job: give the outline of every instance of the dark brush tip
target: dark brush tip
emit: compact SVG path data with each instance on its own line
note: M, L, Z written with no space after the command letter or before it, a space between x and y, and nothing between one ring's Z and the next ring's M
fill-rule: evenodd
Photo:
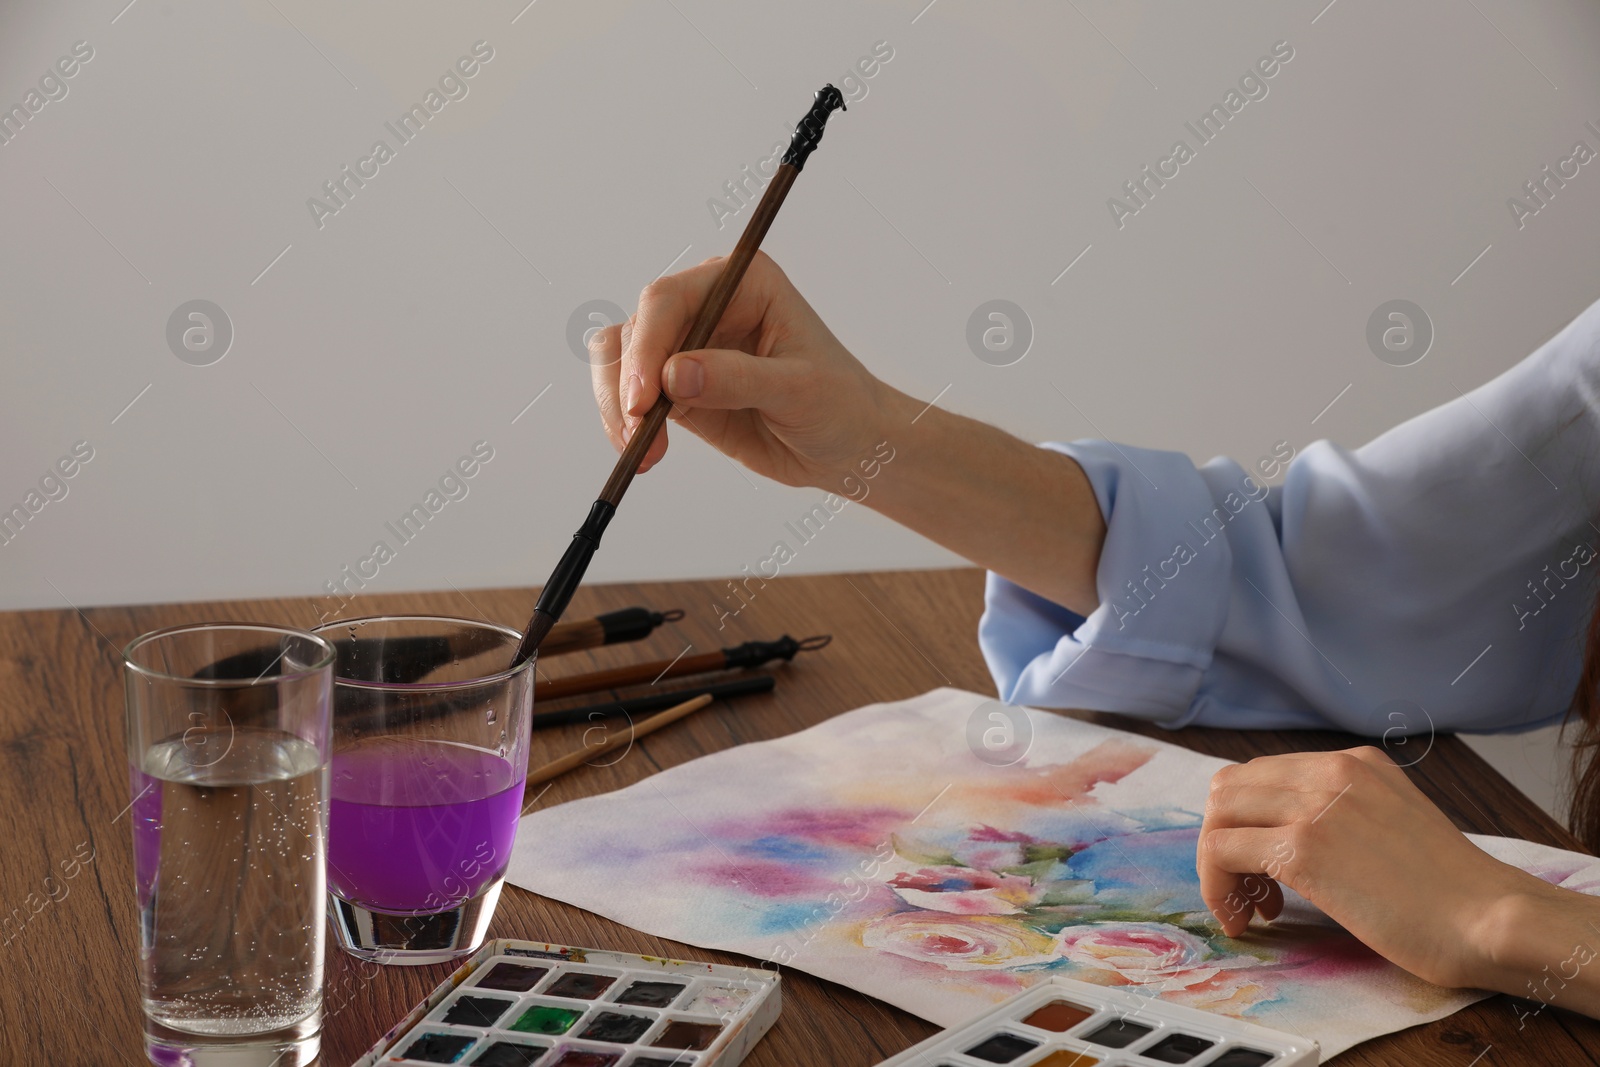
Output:
M789 147L781 162L794 166L797 170L802 169L808 156L819 144L829 116L835 109L847 110L843 94L830 83L816 93L813 105L797 126Z

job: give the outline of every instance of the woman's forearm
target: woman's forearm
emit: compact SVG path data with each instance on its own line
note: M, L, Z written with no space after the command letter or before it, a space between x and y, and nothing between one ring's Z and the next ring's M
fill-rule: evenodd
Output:
M1068 456L1023 442L991 426L944 411L886 387L881 403L884 419L883 437L894 450L894 460L883 468L866 505L977 564L1085 616L1098 605L1095 577L1106 528L1091 486L1081 467Z

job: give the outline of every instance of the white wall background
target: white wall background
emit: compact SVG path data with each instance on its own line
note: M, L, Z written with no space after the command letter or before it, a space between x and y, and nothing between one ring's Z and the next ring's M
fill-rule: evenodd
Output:
M0 608L319 593L480 438L496 457L369 585L376 590L540 582L614 461L589 400L588 368L567 347L568 316L594 298L627 306L656 274L730 249L743 216L719 229L706 201L785 136L818 89L885 40L894 53L831 129L766 244L839 335L880 374L905 389L1036 439L1102 436L1244 461L1324 436L1352 446L1508 367L1600 294L1600 162L1588 165L1520 228L1506 201L1581 140L1600 148L1600 8L1586 0L1263 0L1198 4L846 0L782 5L686 0L319 4L304 0L0 5L0 106L17 104L77 41L94 54L0 151L0 504L20 503L53 462L85 439L95 456L0 552ZM688 438L634 488L591 574L597 579L724 575L755 562L819 494L758 482ZM358 159L480 39L494 57L338 214L316 225L306 200ZM1161 156L1279 40L1294 58L1121 229L1106 201ZM862 509L851 509L792 565L793 572L946 564L951 557ZM1417 302L1437 331L1427 358L1406 368L1380 362L1364 340L1368 315L1393 297ZM980 362L965 342L968 315L993 297L1019 304L1036 334L1027 358L1004 368ZM185 364L168 348L167 319L191 299L214 301L233 323L232 348L211 366ZM1519 759L1530 786L1549 774L1549 745Z

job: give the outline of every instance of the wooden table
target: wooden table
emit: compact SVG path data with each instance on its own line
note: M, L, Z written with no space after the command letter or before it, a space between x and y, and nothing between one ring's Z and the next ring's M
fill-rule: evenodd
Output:
M0 804L18 816L7 825L0 872L5 978L0 994L0 1064L144 1064L135 965L138 938L133 893L119 648L142 631L188 621L256 621L311 625L317 608L307 599L22 612L0 615ZM973 637L981 606L981 574L974 569L784 578L766 584L720 632L717 605L737 606L725 580L623 584L585 587L571 606L570 619L635 604L686 608L687 617L644 643L549 659L540 671L553 676L715 648L751 639L830 632L833 646L788 666L775 694L708 709L651 737L614 766L582 769L557 781L546 801L560 801L620 788L658 770L737 743L782 736L864 703L905 698L942 685L994 692ZM1600 1064L1600 1023L1547 1007L1520 1029L1512 1000L1500 995L1438 1022L1364 1044L1338 1058L1341 1065L1400 1065ZM873 1065L935 1031L930 1024L841 986L789 971L783 1017L746 1062L761 1067ZM1442 735L1411 773L1461 828L1575 848L1574 840L1457 739ZM323 1064L348 1065L448 972L449 967L386 968L371 979L340 952L331 952ZM736 963L748 960L655 938L561 903L508 886L490 934ZM1085 717L1235 760L1276 752L1348 747L1357 739L1331 732L1162 731L1109 716ZM362 597L353 607L356 614L404 611L483 617L518 626L530 613L534 593L525 589ZM577 747L580 727L538 732L530 758L541 762Z

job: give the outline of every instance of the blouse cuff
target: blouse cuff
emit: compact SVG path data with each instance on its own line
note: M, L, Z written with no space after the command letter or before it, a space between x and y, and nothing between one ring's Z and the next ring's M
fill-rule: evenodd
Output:
M1089 478L1108 529L1096 574L1099 606L1085 618L992 573L986 582L985 611L979 626L979 642L1002 699L1011 703L1115 712L1138 716L1173 728L1185 725L1196 713L1195 697L1227 617L1232 561L1227 526L1245 507L1262 507L1267 489L1230 463L1208 481L1182 453L1134 448L1096 439L1043 445L1077 461Z

